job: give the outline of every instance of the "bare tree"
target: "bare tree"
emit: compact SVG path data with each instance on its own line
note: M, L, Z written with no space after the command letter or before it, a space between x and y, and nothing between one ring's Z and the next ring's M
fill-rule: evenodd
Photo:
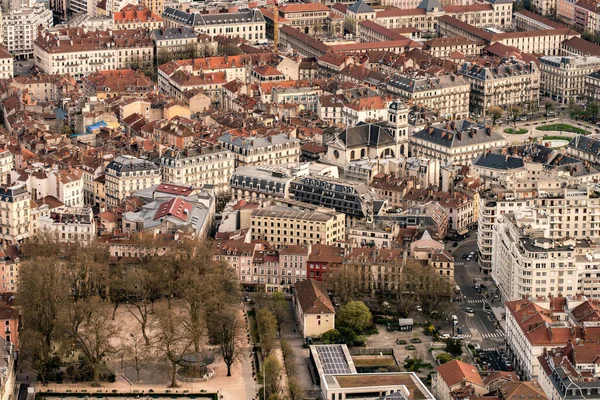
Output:
M275 318L277 322L278 335L281 336L281 332L282 326L286 324L288 317L288 304L282 292L275 292L268 303L268 307Z
M281 364L274 353L264 359L263 363L264 363L263 367L264 397L262 398L269 399L273 395L278 395L280 391L280 376L283 371Z
M136 331L131 333L126 337L121 350L127 364L133 368L136 372L136 376L137 382L140 382L140 373L142 369L149 365L152 358L152 348L146 345L145 340L140 331Z
M224 309L219 313L214 315L214 319L210 322L214 327L216 343L219 347L219 351L227 367L227 376L231 376L231 366L243 356L242 347L246 331L246 327L240 317L238 309L232 307Z
M343 304L347 303L351 301L360 300L364 291L365 283L363 274L361 272L363 266L354 264L345 264L341 265L328 275L327 282L328 287L335 295L338 300Z
M184 356L190 349L193 345L193 339L183 325L181 317L175 314L173 309L162 306L156 308L152 324L154 335L154 345L158 351L163 355L170 366L171 387L177 387L177 367L181 362Z
M89 313L86 319L80 326L77 332L73 332L75 346L77 347L93 369L93 386L100 386L100 367L105 356L116 352L113 342L117 337L120 329L113 323L110 317L110 309L97 298L90 299Z
M261 349L264 356L268 356L275 347L276 346L277 326L277 322L275 318L271 312L268 308L260 308L257 313L257 322L260 340Z

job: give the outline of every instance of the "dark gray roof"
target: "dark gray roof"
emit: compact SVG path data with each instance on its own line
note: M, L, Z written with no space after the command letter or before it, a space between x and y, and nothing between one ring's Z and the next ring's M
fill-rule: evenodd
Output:
M174 28L154 29L151 34L151 37L156 41L164 40L181 39L188 39L195 38L199 35L192 28L186 27L177 27L179 28Z
M600 140L581 135L578 135L572 139L568 145L568 147L573 148L586 153L596 156L600 156Z
M359 122L356 126L348 128L339 135L339 139L346 145L346 148L350 148L363 146L372 147L386 146L395 144L395 139L386 128L378 125Z
M375 12L375 10L362 0L358 0L357 2L348 7L348 10L352 12L357 14L362 13L371 13Z
M538 69L534 62L526 63L517 60L507 59L503 59L499 65L492 68L483 66L476 64L472 64L468 62L464 63L460 69L459 73L469 77L481 80L494 79L507 76L511 76L526 75L536 73Z
M138 171L153 170L159 170L159 166L150 161L139 159L135 157L129 156L118 156L114 159L107 165L106 170L113 170L118 173Z
M491 128L480 125L473 124L469 121L465 120L457 120L450 123L444 123L433 125L415 133L413 137L443 146L449 148L474 145L505 140L502 136L493 131Z
M242 9L235 13L209 14L202 14L198 12L190 13L169 7L166 7L163 13L163 17L171 19L188 26L207 26L225 24L234 24L252 22L265 22L264 18L261 12L257 9Z
M0 200L7 202L13 202L15 201L15 197L19 195L26 194L27 190L22 186L14 186L12 187L0 187Z
M424 9L428 12L431 12L435 10L435 9L439 10L443 10L443 8L439 1L440 0L422 0L420 4L416 7L420 9Z
M400 75L396 75L387 82L389 86L411 93L427 90L465 85L470 85L463 77L452 74L453 75L445 75L438 77L421 77L417 78Z
M490 168L502 170L507 170L521 168L524 166L524 162L522 158L500 155L502 154L490 153L482 153L473 163L474 165L486 168Z

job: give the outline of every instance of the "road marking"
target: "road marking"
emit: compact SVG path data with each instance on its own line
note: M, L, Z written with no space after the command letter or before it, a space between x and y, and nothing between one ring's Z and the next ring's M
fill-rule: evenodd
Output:
M493 333L491 333L483 334L482 337L487 339L488 338L501 338L505 336L504 332L502 331L497 331Z
M466 301L466 302L470 304L483 303L483 300L481 299L470 299Z

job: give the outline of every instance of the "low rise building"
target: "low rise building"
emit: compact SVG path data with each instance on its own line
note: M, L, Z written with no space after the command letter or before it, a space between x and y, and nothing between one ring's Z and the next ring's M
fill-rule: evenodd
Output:
M163 21L161 16L156 14L146 7L142 5L138 5L128 4L118 12L113 13L114 29L120 30L121 29L136 29L143 28L152 30L153 29L159 29L163 27Z
M490 127L474 124L466 120L459 120L433 125L421 130L410 137L410 146L412 155L418 157L426 157L440 160L444 164L451 164L468 163L484 151L502 147L506 145L506 139L497 133Z
M161 177L159 166L152 162L133 157L133 156L120 155L114 159L106 166L104 175L105 181L106 201L107 207L116 207L120 205L123 200L133 194L134 192L160 183Z
M444 37L440 38L431 39L425 42L425 50L434 57L441 58L455 58L462 55L463 57L476 56L480 55L482 50L485 45L485 41L481 40L475 40L464 37Z
M464 393L469 393L473 395L480 396L488 392L487 388L476 367L459 360L453 360L436 367L432 379L432 391L436 399L441 400L451 400Z
M538 104L540 93L540 71L534 62L527 63L511 59L504 59L501 63L494 67L481 66L467 62L461 66L459 73L471 84L470 111L478 115L485 116L488 110L492 105L506 107L516 104Z
M588 137L584 135L578 134L569 142L566 152L571 155L586 162L590 162L596 164L600 163L600 139Z
M586 98L586 77L600 68L600 57L564 56L546 56L540 58L540 69L541 73L540 86L540 91L545 95L560 103L567 104L572 101L579 102Z
M229 192L230 188L229 183L234 170L234 158L233 153L219 146L202 146L195 148L190 148L181 150L175 149L170 149L164 152L160 159L160 163L163 182L199 187L206 185L211 186L217 194L223 194Z
M293 297L294 309L302 336L306 337L310 336L317 337L330 330L335 328L335 310L331 301L324 283L310 278L294 284L293 289Z
M253 210L251 217L251 226L252 240L264 240L277 247L289 245L309 245L317 243L329 245L345 240L345 214L328 209L319 209L310 211L296 210L280 206L269 206Z
M39 231L47 234L61 242L74 243L85 245L90 243L96 239L96 223L94 219L94 215L91 207L81 207L81 208L61 206L50 210L48 216L39 216L38 221Z
M287 21L287 25L298 29L302 29L305 33L318 34L324 31L327 23L327 19L330 13L330 9L326 5L319 3L291 3L280 6L278 9L280 17Z
M120 96L127 96L140 97L157 91L157 87L152 80L139 71L135 71L131 69L121 69L117 70L110 70L98 71L85 76L82 80L82 86L84 94L88 96L95 96L99 99L103 99Z

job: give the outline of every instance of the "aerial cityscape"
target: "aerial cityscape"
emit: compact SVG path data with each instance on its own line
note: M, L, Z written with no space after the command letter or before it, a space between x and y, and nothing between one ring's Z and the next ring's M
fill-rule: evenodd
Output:
M593 0L137 0L1 0L0 5L0 291L0 400L600 400L600 2Z

